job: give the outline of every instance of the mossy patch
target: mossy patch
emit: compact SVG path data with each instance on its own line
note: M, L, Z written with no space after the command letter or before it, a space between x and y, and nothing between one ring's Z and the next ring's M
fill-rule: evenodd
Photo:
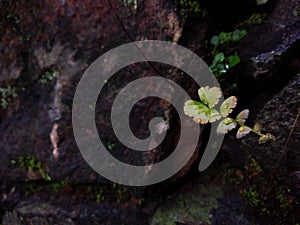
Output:
M151 225L162 225L160 224L169 225L175 225L176 222L183 223L199 223L201 222L206 223L210 223L211 213L212 209L218 207L218 203L217 199L222 198L223 194L222 188L215 186L200 186L187 193L183 193L179 195L173 199L166 201L156 212L152 220Z

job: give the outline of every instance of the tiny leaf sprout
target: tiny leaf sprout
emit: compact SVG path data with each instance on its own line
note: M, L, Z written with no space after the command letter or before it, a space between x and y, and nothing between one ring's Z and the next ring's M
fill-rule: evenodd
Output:
M259 136L259 145L268 141L275 141L276 139L271 133L264 134L261 132L262 126L261 122L257 121L253 128L249 127L245 123L249 116L249 110L247 109L241 111L235 118L229 117L229 116L233 111L237 104L238 99L234 96L229 97L223 102L218 110L214 108L219 102L221 96L221 92L220 88L216 87L210 88L208 86L202 87L198 90L200 101L190 100L186 101L184 105L184 112L187 116L192 117L195 122L202 124L211 123L222 119L219 124L216 130L217 134L225 134L239 126L236 134L236 138L239 139L243 137L252 132Z
M39 82L44 84L53 80L58 76L58 71L54 70L51 70L44 72L41 76L39 80Z
M137 0L123 0L123 5L127 7L128 7L132 6L135 11L137 10L138 4Z
M0 87L0 104L3 109L6 109L12 100L16 98L18 96L17 89L14 87L9 85L6 87Z

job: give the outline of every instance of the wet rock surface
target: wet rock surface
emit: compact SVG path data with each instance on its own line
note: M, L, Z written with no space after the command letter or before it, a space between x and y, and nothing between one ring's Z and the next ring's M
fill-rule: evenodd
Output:
M72 202L72 206L70 200L71 199L60 197L55 200L44 199L39 196L35 196L20 202L14 209L13 212L7 212L3 218L3 224L12 224L16 225L27 224L42 224L44 225L57 224L109 224L116 225L121 223L124 224L147 224L147 218L145 213L139 212L136 210L123 209L109 204L98 204L94 202L76 203Z
M2 224L210 224L244 225L249 224L269 224L271 216L256 220L255 208L266 210L251 194L256 194L250 187L254 186L251 179L259 174L263 182L258 179L265 193L264 177L277 176L274 180L287 186L286 191L295 199L299 198L300 177L299 134L300 84L299 75L293 78L295 71L299 71L299 26L300 5L298 0L250 1L269 7L267 17L262 24L248 26L248 36L235 47L241 57L242 61L235 71L239 73L237 80L242 95L260 94L270 88L276 96L268 96L258 104L254 102L251 107L259 111L266 99L271 99L256 118L262 120L264 129L276 136L277 142L257 145L257 137L249 136L242 144L233 140L220 155L230 155L232 162L239 164L223 171L217 169L210 174L205 173L198 184L183 180L188 183L173 196L168 196L178 178L185 177L199 159L198 151L181 171L168 182L150 187L148 191L144 188L128 188L135 198L121 188L110 185L87 165L78 150L72 132L71 111L75 89L84 71L98 56L115 47L136 40L157 39L182 44L206 57L205 40L209 40L212 30L210 17L199 16L183 24L171 1L138 1L138 10L131 6L125 6L119 1L50 1L41 2L19 1L9 12L9 19L1 26L0 51L0 86L16 88L18 96L10 99L6 109L0 108L0 204ZM98 99L96 110L97 128L111 154L124 162L140 165L153 163L165 159L176 145L179 135L178 116L170 104L158 99L146 99L138 103L133 111L131 124L136 137L144 138L149 135L148 122L157 115L168 120L168 139L157 149L147 154L135 154L117 141L109 124L111 103L118 92L124 85L137 78L159 74L175 81L191 93L192 98L197 98L197 86L183 74L165 65L144 63L120 70L108 83L104 93L107 97ZM248 155L255 158L264 171L240 171ZM233 169L239 176L239 188L233 188L237 181L220 180L229 175ZM285 216L285 224L296 221L296 207ZM284 202L281 195L274 195L279 209ZM104 189L113 191L105 196ZM222 159L215 167L222 166ZM268 206L274 204L271 199ZM112 200L105 197L114 196Z
M162 204L155 213L151 222L151 225L169 224L221 224L227 225L242 224L251 224L247 218L247 211L241 198L238 193L229 188L226 187L219 183L220 184L209 184L204 186L200 185L196 185L186 193L183 193L178 196L173 196Z
M255 26L249 31L247 36L243 42L240 51L241 56L251 60L252 64L249 65L254 67L252 74L253 78L269 73L276 70L276 64L282 64L292 53L293 45L299 44L300 35L299 32L299 25L300 21L299 16L300 9L299 2L294 0L290 0L286 1L278 1L273 11L268 16L263 23ZM254 48L254 46L259 46L259 48Z
M300 35L299 31L300 21L299 16L300 8L298 0L291 0L285 1L279 0L272 3L274 4L273 8L265 19L262 24L252 26L248 31L248 35L237 48L237 50L243 61L239 66L239 85L243 87L242 93L245 95L255 89L259 92L262 92L270 89L269 87L273 87L282 88L289 80L292 76L285 74L291 67L290 65L295 63L294 59L298 59L297 49L299 49L300 43ZM264 85L264 82L268 82L268 88ZM294 73L290 70L290 74Z
M218 207L212 210L211 213L212 213L211 224L215 225L220 224L226 225L233 224L243 224L248 225L252 224L251 220L249 220L249 213L247 207L241 197L239 193L235 191L230 188L224 188L223 197L219 199L218 200Z
M50 193L44 194L38 202L30 198L23 202L26 187L29 182L35 182L41 185L56 184L67 182L73 184L84 183L88 186L99 183L107 183L107 180L101 177L91 169L83 159L76 145L72 130L71 117L72 100L77 84L88 65L105 52L117 46L136 40L155 39L176 42L180 36L182 28L179 19L170 3L166 1L139 1L139 11L131 7L122 5L121 0L100 2L90 1L79 2L71 1L53 1L37 2L19 1L9 13L11 19L4 23L5 28L1 36L1 76L1 85L8 87L7 84L16 87L19 96L9 101L8 109L0 109L1 119L0 131L1 171L1 208L13 212L5 214L3 224L119 224L123 217L126 224L145 224L145 218L134 218L132 212L126 212L111 205L107 205L95 213L99 215L99 219L92 219L88 218L99 205L88 204L90 211L85 213L87 217L75 219L69 216L71 209L62 208L53 206L53 200L44 198ZM113 143L112 129L103 129L109 121L110 109L114 95L111 94L104 99L104 104L100 100L98 110L102 109L102 113L98 113L97 122L100 135L105 137L104 142L110 147L113 154L125 162L133 162L138 164L153 163L168 155L171 148L174 144L171 140L176 139L176 133L171 133L169 141L157 151L143 156L134 154L117 143ZM171 123L170 105L156 100L151 100L148 104L141 102L132 116L134 124L144 123L154 116L163 116ZM127 83L135 78L158 74L153 67L148 65L134 66L124 70L108 83L117 84L110 93L117 93ZM135 129L135 134L144 137L148 135L148 124L141 130ZM77 211L85 208L84 204L78 204ZM162 68L161 73L166 73L171 68ZM171 74L176 81L176 71ZM145 113L148 116L146 120L142 117ZM55 77L50 77L55 71ZM109 113L104 116L103 111ZM164 111L169 112L164 115ZM183 176L185 172L178 176Z
M86 1L82 4L71 1L62 1L32 3L21 1L19 6L12 12L14 24L7 23L9 29L4 33L1 43L3 47L1 51L1 82L6 83L12 83L17 87L18 96L5 112L1 108L1 141L0 148L2 153L1 162L3 166L1 178L7 181L43 179L46 172L52 180L61 180L66 179L72 182L90 182L105 181L90 169L83 160L76 146L72 131L71 118L72 99L78 82L85 69L96 58L113 47L135 40L154 39L177 42L181 32L180 21L170 4L166 1L139 2L139 7L146 10L135 10L130 7L123 6L120 1L105 1L97 3L93 1ZM117 155L125 148L113 142L114 138L112 132L105 124L110 120L110 108L114 97L124 85L135 78L156 74L155 70L149 65L143 65L144 71L138 66L126 69L117 75L108 85L112 90L102 103L100 100L97 109L101 109L103 113L97 113L97 124L99 128L99 133L108 140L106 144L114 147L113 152ZM142 163L159 160L160 156L155 153L136 158L127 148L128 154L118 156L124 161ZM167 117L172 115L159 115L171 105L161 103L157 101L151 101L151 112L143 112L150 117L155 115ZM138 111L131 116L138 125L142 119L140 111L144 110L145 103L141 103ZM135 130L140 136L144 137L148 135L147 123L144 130ZM41 164L39 169L30 169L30 160L35 164ZM46 76L55 72L56 76L52 79ZM164 67L160 73L166 73ZM159 154L166 155L170 153L164 152ZM175 79L176 72L171 75Z
M295 193L299 193L298 178L297 174L300 169L299 137L300 122L299 118L300 110L300 76L298 75L279 93L273 97L273 99L268 102L257 116L257 119L263 122L264 131L275 135L276 141L260 145L257 145L257 138L254 137L245 139L244 144L244 148L255 157L260 164L270 173L278 179L287 184L292 189L294 189Z

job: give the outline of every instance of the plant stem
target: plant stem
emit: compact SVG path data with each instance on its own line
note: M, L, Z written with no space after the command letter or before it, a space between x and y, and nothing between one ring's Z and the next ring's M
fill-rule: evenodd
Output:
M260 133L262 132L257 131L250 127L245 125L245 124L239 122L235 119L231 119L238 124L238 125L249 128L251 131L252 132L260 136L261 137L265 136L263 135L265 134Z

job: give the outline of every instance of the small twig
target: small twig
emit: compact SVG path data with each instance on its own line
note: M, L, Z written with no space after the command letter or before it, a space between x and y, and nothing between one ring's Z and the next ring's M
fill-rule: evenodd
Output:
M300 109L299 109L296 117L293 124L287 139L284 145L280 156L278 160L275 168L276 172L279 166L280 161L281 161L285 154L286 154L287 150L288 143L289 143L291 138L294 131L300 115Z
M287 148L288 144L289 143L296 126L297 123L299 119L300 115L300 109L299 109L296 117L293 124L288 136L288 137L283 147L280 155L277 162L275 167L273 171L271 179L267 189L266 190L266 194L270 191L272 183L274 179L274 174L276 174L278 170L280 162L281 162L283 157L285 156L287 152Z

